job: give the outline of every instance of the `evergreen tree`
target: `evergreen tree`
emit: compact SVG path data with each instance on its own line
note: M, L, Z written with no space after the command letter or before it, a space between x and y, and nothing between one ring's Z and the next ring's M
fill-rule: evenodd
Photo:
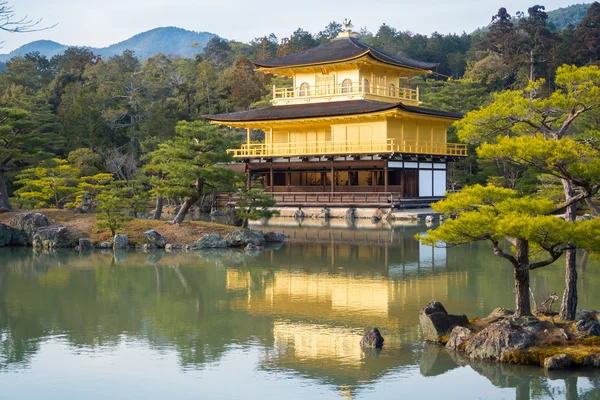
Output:
M529 138L527 142L500 141L496 147L484 145L480 154L487 157L501 158L514 164L534 168L540 172L553 175L562 181L564 195L561 209L565 211L563 218L567 221L576 221L576 203L597 193L600 188L600 169L597 165L596 157L583 155L596 152L592 145L584 144L582 149L576 148L574 144L566 141L569 136L576 137L583 135L583 142L587 143L597 136L595 121L586 120L586 115L600 110L600 69L595 66L582 67L564 66L556 71L556 85L560 88L548 96L540 95L540 88L545 81L531 82L526 90L515 90L497 94L494 102L478 110L470 112L464 119L458 122L458 135L462 140L479 143L498 140L498 135L509 136L523 136ZM566 284L560 316L564 319L574 319L577 305L577 290L576 251L574 247L566 250ZM559 158L551 149L559 150L570 149L577 155L567 159ZM547 151L541 158L536 151Z
M12 108L0 108L0 209L10 209L9 196L5 173L21 170L31 165L47 155L43 150L45 143L44 136L39 134L35 131L36 125L31 119L31 114L25 110Z
M225 152L229 148L234 147L235 143L225 130L201 121L188 122L182 121L176 125L176 134L173 140L160 144L157 150L148 154L149 165L146 170L161 171L165 179L155 181L154 193L163 197L178 198L185 198L184 203L172 222L179 225L184 219L191 207L199 201L206 190L231 191L235 175L233 171L221 164L231 161L231 156Z
M494 255L506 259L513 268L515 283L515 316L531 316L530 291L530 271L550 265L566 252L574 246L598 250L600 243L596 234L600 228L600 220L577 222L572 223L548 214L554 210L555 206L551 200L528 197L519 198L514 190L489 186L485 187L477 185L463 189L460 193L449 195L447 199L433 205L434 210L449 216L456 216L434 230L429 230L426 235L416 236L425 243L436 247L440 241L447 246L456 246L479 241L487 241L492 244ZM501 244L501 240L506 240L512 247L512 252L506 252Z
M586 15L575 30L574 35L577 44L572 48L574 58L581 60L584 63L592 64L600 60L600 2L594 2L589 7Z

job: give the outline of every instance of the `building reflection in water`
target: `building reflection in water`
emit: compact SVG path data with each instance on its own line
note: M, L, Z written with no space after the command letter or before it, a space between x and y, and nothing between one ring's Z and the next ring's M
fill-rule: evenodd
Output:
M498 386L523 388L525 384L512 376L518 373L505 366L470 363L439 348L423 347L418 324L418 310L433 298L470 315L481 315L479 300L484 293L494 305L512 301L512 278L509 269L487 270L482 275L471 266L485 253L466 247L459 252L420 245L413 235L423 232L425 227L408 225L385 229L341 229L310 227L277 227L291 236L291 242L276 250L250 255L235 249L196 253L129 253L116 257L110 252L33 254L28 250L20 255L1 258L9 261L0 267L0 327L4 350L25 348L23 342L36 344L29 353L36 353L41 338L48 334L64 332L78 346L117 342L122 334L145 339L154 345L173 346L180 354L182 365L200 367L225 355L231 343L258 343L264 351L258 367L268 371L287 371L334 386L344 397L351 397L362 388L372 386L389 372L412 371L420 364L422 376L436 376L466 364ZM358 344L364 331L375 325L381 330L386 340L383 352L363 352ZM545 278L562 284L561 277L551 273ZM495 262L492 256L479 261L488 264ZM538 376L526 382L542 382L544 378ZM27 323L28 331L19 325L19 321ZM20 314L11 314L12 310L22 310Z

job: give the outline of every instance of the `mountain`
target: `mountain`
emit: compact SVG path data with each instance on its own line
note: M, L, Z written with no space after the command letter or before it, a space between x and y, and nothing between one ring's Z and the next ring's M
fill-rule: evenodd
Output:
M38 52L50 58L55 55L60 54L65 51L68 46L63 45L53 41L47 40L41 40L37 41L31 42L20 47L7 54L0 54L0 62L5 62L11 58L17 56L21 56L31 52Z
M567 7L561 8L547 12L548 16L548 23L549 23L555 26L557 30L561 30L565 28L570 24L576 27L579 23L585 16L590 5L591 4L575 4Z
M102 48L97 48L89 47L95 54L99 54L105 58L115 55L119 55L125 50L133 50L138 57L144 59L159 53L184 57L192 57L199 49L203 49L208 41L217 35L207 32L199 32L191 31L175 27L160 27L136 35L124 41ZM69 46L46 40L41 40L26 44L7 54L0 54L0 62L6 62L12 57L25 55L30 52L37 52L50 58L55 55L60 54ZM198 48L193 48L190 46L195 43L198 43Z

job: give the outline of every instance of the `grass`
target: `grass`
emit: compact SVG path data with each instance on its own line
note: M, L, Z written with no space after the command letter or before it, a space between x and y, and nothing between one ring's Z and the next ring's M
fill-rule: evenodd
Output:
M561 354L565 354L570 358L572 363L576 365L583 365L584 359L588 356L600 353L600 347L597 346L600 344L600 337L593 337L580 340L573 340L568 345L552 343L548 343L537 346L531 347L525 350L516 350L506 354L501 361L505 362L524 365L543 365L546 358ZM584 342L590 339L597 340L594 342ZM597 342L596 344L589 344Z
M147 243L144 232L153 228L166 238L168 243L174 243L187 244L192 243L204 235L210 233L224 235L237 228L228 225L199 221L186 221L180 225L173 225L169 221L140 219L133 219L124 225L117 233L128 233L130 245ZM77 237L89 238L94 242L112 241L110 230L97 230L96 225L96 219L95 214L82 214L69 210L43 209L34 211L46 215L51 224L64 225L70 227ZM25 211L19 210L0 214L0 223L7 224L14 215Z

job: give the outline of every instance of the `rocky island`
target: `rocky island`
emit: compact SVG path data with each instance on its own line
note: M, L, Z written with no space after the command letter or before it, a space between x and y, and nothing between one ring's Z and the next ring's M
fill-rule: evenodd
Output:
M548 370L578 367L591 367L600 368L600 324L598 311L588 310L579 310L575 321L567 321L555 320L553 316L515 316L513 311L503 308L498 308L485 318L468 318L464 315L449 314L440 302L432 301L420 313L420 323L425 340L443 345L450 351L462 352L472 360L488 360L514 364L542 366Z

